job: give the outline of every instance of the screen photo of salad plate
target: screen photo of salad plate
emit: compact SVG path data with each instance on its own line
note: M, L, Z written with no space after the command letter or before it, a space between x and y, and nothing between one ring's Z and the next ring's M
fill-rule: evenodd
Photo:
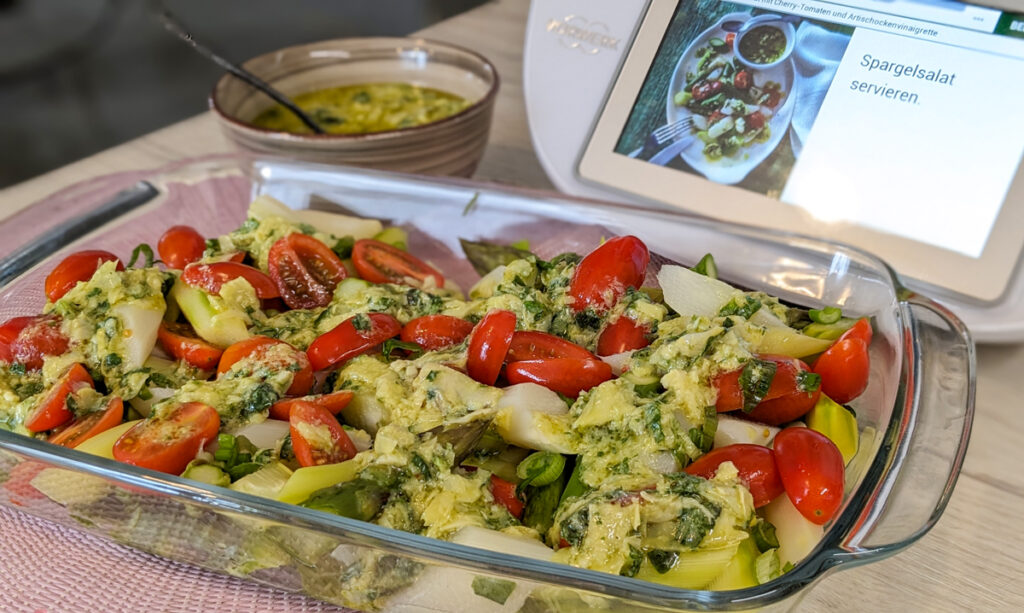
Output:
M459 263L477 272L470 288L452 284L448 270L413 252L418 237L381 221L288 207L261 195L233 231L212 236L200 227L167 227L156 246L140 245L131 255L93 249L69 254L48 270L40 312L0 324L0 422L7 430L131 465L419 535L686 589L732 590L766 584L789 571L814 549L845 500L846 472L864 437L855 412L869 381L873 320L829 306L808 309L720 281L713 253L695 262L670 262L650 251L641 235L603 236L539 257L527 239L502 243L463 240ZM382 571L379 555L363 552L330 579L339 604L374 610L405 594L427 599L415 564ZM103 484L73 497L65 486L77 473L50 467L2 484L12 500L29 485L87 522L110 500ZM529 594L510 581L472 581L473 610L517 610ZM266 554L246 564L247 573L281 562Z
M800 152L801 144L812 125L854 28L824 23L716 0L683 0L674 15L614 151L618 153L707 177L711 181L739 186L778 198Z

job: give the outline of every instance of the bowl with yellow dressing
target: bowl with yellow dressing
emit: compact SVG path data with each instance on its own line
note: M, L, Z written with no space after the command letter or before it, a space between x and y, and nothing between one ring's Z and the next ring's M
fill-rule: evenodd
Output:
M296 46L255 57L243 65L292 99L324 129L326 134L314 134L296 116L253 87L227 74L218 81L210 96L210 105L227 137L242 149L321 163L342 164L423 174L471 176L483 153L488 138L499 79L494 66L479 54L450 44L409 38L369 37L340 39Z

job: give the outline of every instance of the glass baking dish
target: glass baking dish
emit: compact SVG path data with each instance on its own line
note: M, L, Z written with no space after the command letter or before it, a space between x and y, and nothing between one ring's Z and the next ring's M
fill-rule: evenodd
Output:
M236 228L254 195L271 194L294 208L316 208L384 219L410 230L410 247L467 288L476 278L460 251L457 238L511 241L527 237L541 258L568 250L587 252L604 236L635 233L661 258L691 264L713 251L722 278L805 306L841 305L846 313L875 317L871 385L854 404L863 433L860 451L850 465L843 507L812 554L790 572L763 586L726 592L681 589L439 541L125 465L0 430L0 503L167 558L242 577L342 605L366 610L441 611L711 610L790 610L803 590L833 570L880 560L912 544L936 523L952 492L966 451L974 409L976 356L967 330L951 313L928 298L906 290L886 263L857 249L814 238L710 221L679 213L622 206L467 181L417 177L233 155L187 161L150 173L131 172L93 179L52 196L0 223L0 320L37 313L44 303L43 279L57 260L75 249L102 248L124 255L140 242L154 243L166 227L184 222L210 236ZM511 590L503 603L476 595L481 585L498 580Z

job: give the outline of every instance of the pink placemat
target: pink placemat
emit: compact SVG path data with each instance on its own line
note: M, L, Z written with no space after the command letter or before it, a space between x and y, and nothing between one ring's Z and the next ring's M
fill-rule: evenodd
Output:
M4 507L0 507L0 611L62 613L66 612L145 613L252 613L277 612L304 613L345 613L345 609L236 578L217 574L141 552Z

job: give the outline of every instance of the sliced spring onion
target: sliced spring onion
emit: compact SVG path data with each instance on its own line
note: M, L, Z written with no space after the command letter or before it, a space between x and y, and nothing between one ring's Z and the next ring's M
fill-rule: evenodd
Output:
M391 226L377 233L373 238L402 250L406 250L408 242L408 233L401 228Z
M548 451L542 451L531 454L518 464L516 472L518 477L523 480L520 486L531 485L538 487L550 484L560 477L565 467L565 458L561 454Z
M141 255L143 261L140 267L147 268L153 266L155 260L154 256L154 252L151 246L145 243L140 243L132 251L127 267L131 268L135 266Z
M757 579L760 584L764 584L782 575L780 562L778 553L778 549L770 549L759 555L755 561L755 570Z
M842 316L842 310L834 306L830 306L823 309L813 309L809 310L808 315L813 322L821 324L832 324L838 322Z
M713 279L718 279L718 270L713 255L707 252L693 268L693 271Z

